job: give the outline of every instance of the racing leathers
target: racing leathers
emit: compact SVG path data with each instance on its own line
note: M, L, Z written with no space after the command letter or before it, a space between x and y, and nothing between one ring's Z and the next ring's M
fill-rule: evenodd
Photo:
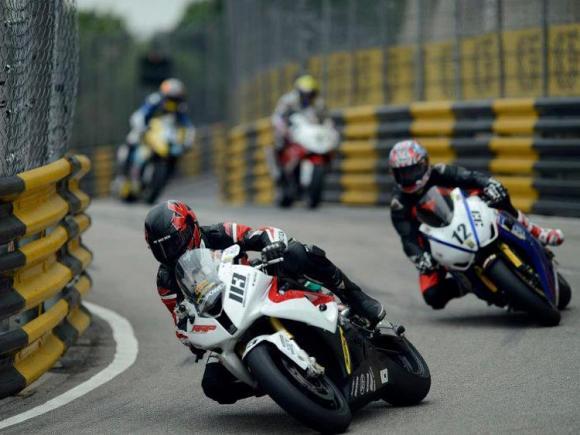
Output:
M178 103L171 101L159 92L155 92L147 97L143 105L131 115L130 122L131 129L126 139L126 149L120 149L120 154L127 154L118 159L123 162L121 170L122 175L129 176L134 161L135 153L138 145L149 126L150 121L155 117L169 114L174 116L176 126L184 128L186 133L183 144L185 148L191 147L193 143L195 135L195 130L191 120L187 112L187 105L183 102ZM166 105L171 105L172 109L168 110Z
M462 296L461 288L453 278L446 278L447 272L438 266L430 254L427 242L419 231L420 223L417 218L416 206L422 194L407 194L395 187L391 203L391 216L392 222L401 239L404 251L407 256L415 265L419 273L419 286L426 303L435 309L442 309L450 299ZM500 202L493 203L494 207L505 211L519 219L526 218L512 204L506 189L495 179L477 171L472 171L459 166L439 164L433 166L429 180L421 192L426 192L431 186L437 186L451 188L459 188L476 193L488 193L492 198L495 193Z
M293 239L288 240L283 231L272 227L263 227L256 230L238 223L223 223L209 226L201 226L202 247L210 249L221 250L237 243L243 252L249 251L261 251L263 258L284 258L277 266L276 275L296 280L306 279L319 283L331 290L342 299L349 303L353 312L361 313L378 321L384 317L384 311L381 304L367 295L327 258L323 250L313 245L305 245ZM231 404L240 399L259 394L247 385L235 378L214 358L209 358L202 382L202 387L206 396L222 404ZM192 346L185 335L179 314L179 304L184 299L176 280L173 265L160 264L157 276L158 291L162 301L171 313L176 327L176 335L199 359L205 352ZM242 253L242 262L246 258Z
M324 101L321 97L315 97L313 101L305 106L298 90L295 89L281 96L271 117L271 121L274 128L274 149L272 171L275 179L279 181L281 173L281 158L283 150L287 146L289 138L290 116L296 113L300 113L313 122L320 123L333 127L334 123L328 114Z

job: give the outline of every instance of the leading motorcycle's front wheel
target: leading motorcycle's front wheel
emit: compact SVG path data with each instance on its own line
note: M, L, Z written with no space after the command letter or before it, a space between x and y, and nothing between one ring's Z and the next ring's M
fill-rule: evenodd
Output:
M555 326L559 324L561 317L559 311L546 300L539 295L519 278L508 266L503 259L498 259L487 269L486 274L491 280L500 289L506 294L511 306L524 311L531 315L537 322L544 326Z
M262 390L272 398L283 409L306 426L323 433L340 433L345 431L350 424L352 417L349 405L343 394L327 376L309 377L299 368L268 343L262 343L253 348L245 359L249 368Z
M152 205L156 200L165 186L169 176L169 163L164 160L154 159L147 163L143 170L143 183L142 197L145 202Z

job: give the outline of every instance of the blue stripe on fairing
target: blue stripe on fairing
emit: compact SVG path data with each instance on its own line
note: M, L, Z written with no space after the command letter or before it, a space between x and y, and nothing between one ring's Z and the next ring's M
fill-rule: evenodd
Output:
M478 248L481 248L480 242L478 236L473 219L471 215L471 212L466 200L465 196L461 193L464 206L466 210L470 225L474 234Z
M459 250L463 252L475 254L478 251L474 251L461 247L460 247L444 241L428 235L426 235L427 238L443 245Z

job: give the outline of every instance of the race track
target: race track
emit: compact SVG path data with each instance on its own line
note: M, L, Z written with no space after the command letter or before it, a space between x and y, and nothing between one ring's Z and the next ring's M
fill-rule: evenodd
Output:
M285 212L269 207L232 207L216 202L213 182L201 180L186 186L173 186L165 196L185 199L194 207L202 224L233 220L253 226L267 224L280 227L299 240L316 243L357 282L385 304L389 318L406 326L408 336L421 352L430 366L433 382L431 391L424 403L413 408L394 408L377 401L355 415L349 433L373 434L396 433L580 433L580 315L578 309L578 295L574 294L569 309L563 312L561 326L554 328L540 328L531 323L522 315L515 315L486 305L471 295L453 302L443 311L434 311L424 304L417 288L416 273L403 254L386 209L326 206L313 213L299 207ZM139 344L139 354L134 365L115 379L65 406L10 428L4 433L161 433L309 433L267 398L249 399L227 406L221 406L204 397L199 384L204 369L174 337L172 322L155 289L156 264L146 248L142 228L147 207L139 205L129 207L110 200L93 202L89 211L94 224L83 240L96 254L91 274L95 283L89 301L113 310L130 321ZM32 408L84 380L111 361L115 347L108 324L95 316L95 322L61 366L20 395L0 402L0 420ZM562 228L567 235L567 243L556 251L562 267L573 288L580 289L580 223L570 219L542 218L537 221Z

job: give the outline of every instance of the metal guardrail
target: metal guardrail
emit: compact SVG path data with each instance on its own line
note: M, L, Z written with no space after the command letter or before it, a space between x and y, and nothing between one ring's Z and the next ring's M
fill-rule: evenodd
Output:
M580 98L547 98L502 99L462 102L423 102L400 106L364 106L335 111L333 115L342 136L342 142L327 179L325 201L357 205L387 205L390 200L392 179L388 172L388 152L396 141L411 137L417 138L428 150L433 163L452 163L491 173L498 177L510 191L515 205L526 212L580 217ZM273 185L269 175L263 150L273 142L271 126L267 117L253 123L237 126L230 131L226 153L228 157L224 167L224 197L234 203L246 202L269 203L274 198Z
M90 225L90 217L84 213L90 202L89 196L79 189L79 181L90 169L91 164L87 156L70 156L41 167L9 177L0 178L0 398L15 394L32 383L51 368L76 339L90 325L91 315L80 303L91 287L91 279L85 270L92 260L92 253L82 244L81 235Z

